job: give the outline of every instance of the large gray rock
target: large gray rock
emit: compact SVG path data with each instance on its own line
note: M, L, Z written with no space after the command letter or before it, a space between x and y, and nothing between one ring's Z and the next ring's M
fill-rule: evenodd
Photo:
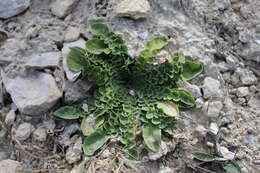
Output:
M117 5L115 11L117 16L120 17L129 17L134 19L145 18L149 16L151 12L151 7L148 1L146 0L123 0L122 2Z
M60 18L64 18L65 17L69 14L79 1L80 0L56 0L53 4L52 2L52 6L51 10L53 14Z
M22 141L23 141L29 138L31 134L34 130L33 124L32 126L30 123L23 123L22 124L21 123L16 131L16 132L15 136L17 140Z
M0 168L0 173L16 173L20 170L19 169L21 166L20 162L14 161L15 160L6 159L8 160L4 160L0 161L0 166L1 170Z
M3 80L4 84L8 93L10 93L11 97L13 101L17 106L20 112L24 114L34 115L38 115L43 113L47 111L56 103L58 99L62 97L62 92L58 88L54 79L50 74L39 72L35 72L29 76L18 76L14 78L9 78L2 72Z
M1 0L0 3L0 18L5 19L12 17L24 11L28 8L30 4L30 0Z
M41 68L56 67L60 64L59 63L61 57L61 53L59 52L48 52L46 53L42 53L31 55L28 59L27 63L25 65L26 67L35 68Z
M78 39L80 40L74 41L76 42L64 43L62 50L63 64L63 68L69 81L75 81L78 77L80 74L80 72L74 72L70 70L67 64L67 57L70 51L70 47L72 47L76 46L84 48L85 46L85 41L82 39Z

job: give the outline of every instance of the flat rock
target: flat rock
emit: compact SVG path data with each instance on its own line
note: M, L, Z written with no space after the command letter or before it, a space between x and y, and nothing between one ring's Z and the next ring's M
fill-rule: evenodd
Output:
M48 53L43 53L31 55L28 59L27 63L25 65L26 67L35 68L42 68L57 67L61 58L61 53L59 52L46 52Z
M203 94L204 98L207 98L205 99L212 97L221 97L222 95L222 93L220 89L220 82L217 80L210 77L206 77L204 81L203 88Z
M69 14L79 1L80 0L56 0L52 5L51 10L54 15L60 18L64 18L65 17Z
M0 168L0 173L17 173L19 169L21 166L20 162L14 161L15 160L6 159L8 160L4 160L0 161L0 166L1 170Z
M5 123L8 125L10 125L14 123L16 116L16 115L14 110L10 110L6 116L5 119Z
M62 97L62 92L58 88L54 79L50 74L39 72L35 72L27 76L17 76L14 78L9 78L2 72L3 80L4 84L8 93L10 94L13 101L16 105L21 113L31 115L38 115L48 111L57 101L58 99Z
M0 18L5 19L12 17L21 13L26 10L29 6L30 4L30 0L1 0L0 3Z
M151 11L151 7L148 1L146 0L124 0L116 6L115 11L117 16L120 17L127 17L135 19L145 18L149 16L152 10Z
M69 164L75 163L76 162L80 160L81 159L82 149L82 139L80 138L78 138L76 142L73 146L69 147L66 153L66 159Z
M207 114L209 117L216 118L218 117L220 112L223 107L223 105L221 101L212 101L214 102L210 102L208 105L208 110Z
M42 142L46 141L47 137L47 133L46 130L48 130L44 127L40 127L36 129L33 133L33 139L37 141Z
M16 132L15 136L17 140L22 141L23 141L29 138L31 134L34 130L33 124L32 126L30 123L23 123L22 124L21 123L16 131Z
M73 27L68 27L68 28L65 33L64 40L66 42L70 42L78 40L79 36L80 36L80 32L79 28Z
M74 41L76 42L64 43L62 50L63 66L63 68L69 81L75 81L78 77L80 74L80 72L74 72L70 70L67 64L67 57L70 51L70 47L72 47L76 46L84 48L85 46L85 41L82 39L78 39L80 40Z

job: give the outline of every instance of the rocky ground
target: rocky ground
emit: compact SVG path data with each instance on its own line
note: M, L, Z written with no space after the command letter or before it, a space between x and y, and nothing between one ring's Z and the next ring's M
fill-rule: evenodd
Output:
M0 173L29 172L58 172L63 173L102 172L151 172L155 173L196 172L224 172L217 164L201 165L193 159L192 152L201 151L218 155L235 161L244 173L255 173L260 172L260 43L260 1L255 0L124 0L15 0L0 0L0 56L1 74L0 97L1 110L0 123ZM161 153L148 153L137 163L124 164L120 151L115 143L106 146L96 156L89 158L82 155L82 138L78 130L80 125L75 121L64 121L53 118L52 111L62 105L72 104L87 97L92 84L84 80L77 80L81 74L71 72L68 68L65 59L71 46L84 46L84 40L91 37L87 29L94 22L105 22L117 33L121 34L129 46L129 52L134 56L145 42L154 36L161 35L167 36L171 43L172 54L180 51L193 60L198 60L204 64L204 73L198 78L189 83L184 83L180 85L193 93L197 97L196 108L182 111L182 117L175 135L164 144Z

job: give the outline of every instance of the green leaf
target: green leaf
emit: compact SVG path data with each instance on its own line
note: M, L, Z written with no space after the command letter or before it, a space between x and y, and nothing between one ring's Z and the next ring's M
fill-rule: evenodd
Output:
M184 89L179 89L178 94L179 92L180 101L185 104L181 104L182 106L187 107L193 107L195 104L195 99L192 95L192 94L187 91L183 90ZM187 106L184 106L185 105Z
M126 151L125 149L125 154L124 155L127 159L132 160L138 160L139 158L139 152L135 149L127 149Z
M171 102L159 102L157 105L158 108L163 110L163 112L167 115L171 117L179 117L179 110L177 105Z
M190 61L186 61L183 65L182 79L185 80L190 80L194 78L200 74L201 72L202 74L203 69L203 65L200 63Z
M227 162L221 162L221 164L222 168L228 172L229 173L241 173L242 172L240 166L237 164L231 161Z
M156 126L152 124L145 124L147 125L143 125L142 132L143 130L143 138L145 143L148 148L155 152L158 152L161 146L161 129Z
M144 50L140 52L140 57L142 57L146 62L150 62L152 61L154 57L156 57L157 54L159 50L160 50L168 44L167 39L164 37L156 37L146 43L145 48Z
M152 41L148 41L145 47L147 47L145 48L151 50L149 51L159 50L161 49L168 44L167 39L165 37L159 36L161 37L156 37L151 40Z
M96 24L92 24L90 28L91 33L94 35L103 35L105 36L109 33L109 29L107 25L105 24L98 23Z
M207 153L200 152L196 152L192 154L194 155L194 157L199 160L205 162L210 162L215 161L215 156L212 155Z
M86 55L85 57L86 52L85 50L79 47L73 47L69 49L71 50L70 51L67 58L67 62L68 66L70 69L71 70L76 72L80 72L84 67L85 59Z
M84 136L88 136L95 131L95 127L96 119L93 115L94 114L91 114L87 117L86 117L82 120L80 128Z
M83 114L84 116L84 112L81 110L72 106L65 106L63 107L62 107L55 111L54 114L55 116L63 119L77 119L81 117Z
M84 139L83 150L86 155L89 156L93 155L96 151L100 148L109 140L110 136L105 134L105 133L98 130L94 132L89 136Z
M96 55L103 53L103 52L107 52L108 46L103 42L105 41L95 38L94 39L88 40L86 43L86 50L89 52L93 54L98 54Z

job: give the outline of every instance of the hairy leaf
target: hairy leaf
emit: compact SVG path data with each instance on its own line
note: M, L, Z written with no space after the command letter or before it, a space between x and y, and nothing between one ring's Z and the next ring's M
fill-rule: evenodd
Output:
M105 24L98 23L96 24L91 25L90 30L93 35L101 35L105 36L109 33L109 29L107 25Z
M202 74L203 68L203 67L201 63L194 62L190 61L186 61L183 66L183 70L182 75L183 80L190 80L194 78L200 74L201 72Z
M179 115L179 110L177 105L171 102L159 102L157 105L158 108L163 110L163 112L167 115L171 117L176 117L176 119Z
M77 119L84 115L84 112L81 110L72 106L66 106L62 107L55 111L54 114L55 116L63 119L69 119L67 120L73 119Z
M93 54L97 54L97 55L106 52L104 53L108 53L109 51L108 46L103 42L105 41L95 38L94 39L88 40L86 43L86 50L91 53Z
M93 155L97 150L101 147L109 140L110 136L105 134L104 132L101 132L97 130L97 131L94 132L89 136L84 139L83 150L86 155L89 156Z
M80 72L84 67L85 61L85 56L86 52L83 48L77 47L73 47L69 49L71 50L69 53L67 58L67 62L68 66L70 69L71 70L76 72Z
M143 138L146 145L149 149L155 152L158 152L161 146L161 129L156 126L152 124L145 124L147 125L143 125L142 132L143 130Z

